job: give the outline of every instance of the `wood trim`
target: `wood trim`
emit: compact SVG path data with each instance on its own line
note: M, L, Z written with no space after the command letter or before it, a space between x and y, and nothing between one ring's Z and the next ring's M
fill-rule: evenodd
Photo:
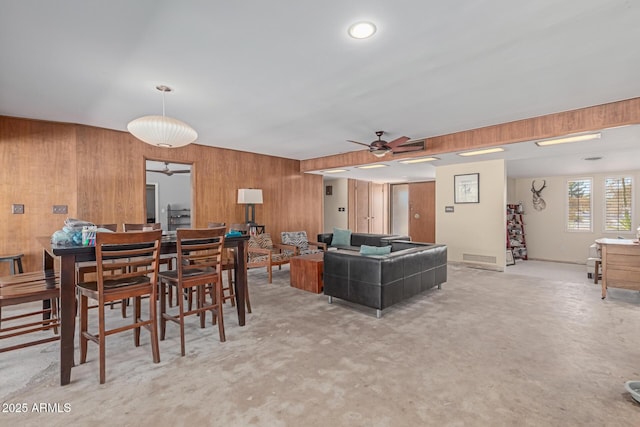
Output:
M438 136L426 138L426 151L398 154L393 156L394 160L460 151L555 137L575 133L599 130L612 127L634 124L640 124L640 97L626 100L531 118ZM380 160L374 157L366 149L337 155L309 159L301 161L301 172L305 172L386 161L390 159Z

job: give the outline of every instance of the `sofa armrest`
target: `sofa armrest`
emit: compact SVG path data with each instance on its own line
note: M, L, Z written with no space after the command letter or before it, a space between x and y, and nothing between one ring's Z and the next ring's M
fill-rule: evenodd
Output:
M317 239L318 242L325 243L327 246L331 244L333 236L333 233L321 233L323 234L318 234Z
M324 252L328 251L327 250L327 244L323 242L314 242L310 241L308 242L309 246L313 246L317 248L317 249L321 249Z

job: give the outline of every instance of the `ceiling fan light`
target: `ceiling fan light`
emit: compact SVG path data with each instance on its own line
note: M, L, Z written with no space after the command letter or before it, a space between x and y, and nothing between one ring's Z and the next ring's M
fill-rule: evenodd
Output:
M170 147L172 148L185 146L195 141L198 136L196 131L187 124L179 120L170 117L155 115L151 115L138 118L130 122L127 126L128 131L137 138L148 144L164 147Z
M370 152L375 156L379 158L383 157L388 153L392 151L390 150L376 150Z

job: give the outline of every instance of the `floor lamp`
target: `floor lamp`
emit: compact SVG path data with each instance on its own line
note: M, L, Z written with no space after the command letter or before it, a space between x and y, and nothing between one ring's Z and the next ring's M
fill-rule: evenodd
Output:
M237 203L240 204L245 204L245 223L252 225L256 225L255 218L255 205L263 203L262 189L239 189ZM251 210L251 216L249 213Z

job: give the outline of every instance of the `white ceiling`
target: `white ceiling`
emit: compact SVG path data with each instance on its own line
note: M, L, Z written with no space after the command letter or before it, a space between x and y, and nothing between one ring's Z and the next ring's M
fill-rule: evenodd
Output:
M162 98L154 86L165 83L175 90L166 96L166 114L190 123L200 134L197 143L296 159L314 158L363 148L345 140L374 141L376 130L385 130L387 141L403 135L422 138L640 96L640 2L629 0L539 0L531 2L462 0L271 1L247 0L237 2L146 0L81 1L1 0L0 27L0 115L78 123L125 131L129 120L145 115L162 113ZM551 168L571 170L568 158L543 159L546 170L534 170L538 161L521 159L508 162L509 172L544 177ZM374 21L379 31L369 40L351 40L346 31L349 24L362 19ZM593 145L613 163L618 142L606 135ZM587 146L572 144L572 160L583 166ZM423 180L424 165L398 172L411 180ZM629 168L629 158L638 159L638 153L625 152L616 167ZM638 139L636 134L624 150L632 150ZM377 180L389 172L374 170Z

